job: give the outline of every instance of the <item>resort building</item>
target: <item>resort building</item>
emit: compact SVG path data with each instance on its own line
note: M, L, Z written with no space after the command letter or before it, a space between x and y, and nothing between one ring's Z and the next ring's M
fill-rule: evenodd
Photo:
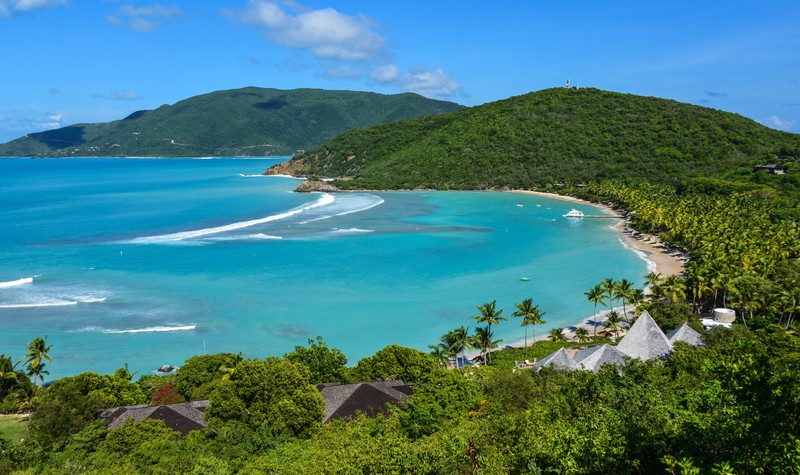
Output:
M567 350L562 348L545 357L534 365L534 370L537 371L544 367L560 370L570 370L579 369L596 372L605 364L622 364L626 358L635 358L645 361L653 359L665 359L672 353L674 342L682 341L694 347L702 346L702 336L685 323L665 335L646 310L632 326L616 347L606 344L584 348L571 356Z

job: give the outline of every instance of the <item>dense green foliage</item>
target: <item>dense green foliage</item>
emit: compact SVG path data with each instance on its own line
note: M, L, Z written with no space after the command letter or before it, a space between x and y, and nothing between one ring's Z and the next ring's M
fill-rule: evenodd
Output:
M277 168L282 172L344 178L335 182L340 188L395 189L465 189L549 187L557 183L576 183L610 179L636 178L659 182L674 182L682 177L754 177L753 166L762 163L783 163L790 171L779 180L798 183L794 162L800 157L800 136L773 130L738 115L669 100L590 89L560 89L540 91L447 114L408 120L347 132ZM763 171L754 180L765 179Z
M335 382L345 383L349 382L349 378L347 364L347 359L343 353L336 348L331 349L325 343L320 335L316 340L308 339L308 348L299 346L296 346L293 352L284 355L284 358L292 362L302 364L309 369L310 373L309 379L312 384Z
M0 156L157 156L161 157L290 155L298 150L315 147L347 130L409 118L450 112L462 108L455 103L433 100L411 93L392 95L347 91L331 91L312 89L283 90L249 87L240 89L215 92L194 97L156 109L136 112L122 120L96 124L80 124L28 135L0 146Z
M680 343L667 361L629 361L621 367L604 367L599 373L508 370L493 366L448 371L434 366L422 371L407 406L382 416L321 424L321 398L307 382L309 371L300 364L277 358L241 361L231 373L223 375L212 399L211 431L196 431L182 438L158 420L126 425L109 433L98 423L56 428L31 423L31 437L17 444L0 439L0 468L5 473L290 473L483 473L487 474L530 473L683 473L753 473L794 474L800 469L800 338L775 326L753 331L737 325L732 329L716 329L705 334L706 346L696 349ZM46 411L81 418L93 411L98 390L107 396L128 383L118 378L87 373L55 383L40 396L50 402L61 398L63 405L49 407ZM46 407L38 404L35 418L56 416L41 414ZM286 423L310 422L307 427L287 427ZM494 361L506 359L500 350ZM226 417L231 405L241 405Z

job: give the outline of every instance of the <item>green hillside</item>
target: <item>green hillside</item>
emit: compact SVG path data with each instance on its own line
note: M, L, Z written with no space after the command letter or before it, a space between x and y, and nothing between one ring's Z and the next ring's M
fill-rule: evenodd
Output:
M781 163L790 170L786 175L769 179L795 181L793 164L800 156L800 136L770 129L742 116L669 100L590 89L569 89L560 88L540 91L447 114L409 120L351 131L269 172L344 178L336 182L341 188L404 189L422 188L463 189L545 187L558 183L576 183L609 179L631 178L660 182L674 181L683 177L711 177L764 180L765 172L754 174L753 165L761 163Z
M455 103L433 100L411 93L388 95L361 92L309 89L283 90L249 87L241 89L215 92L194 97L156 109L136 112L122 120L96 124L80 124L28 135L0 146L0 156L238 156L289 155L301 149L313 148L348 130L415 117L451 112L463 108Z

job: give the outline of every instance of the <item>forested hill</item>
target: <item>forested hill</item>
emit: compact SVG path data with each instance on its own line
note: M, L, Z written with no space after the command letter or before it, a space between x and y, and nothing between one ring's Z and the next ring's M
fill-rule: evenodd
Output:
M237 156L289 155L300 149L313 148L347 130L416 117L452 112L463 107L455 103L428 99L413 93L390 95L362 92L309 89L285 90L249 87L240 89L214 92L189 98L172 105L164 105L157 109L136 112L121 120L106 123L80 124L33 134L0 145L0 156Z
M717 177L763 181L766 173L754 174L753 165L764 163L782 163L790 169L786 176L768 178L797 181L792 163L800 158L800 136L770 129L742 116L669 100L590 89L559 88L535 92L447 114L415 119L351 131L268 172L344 178L335 182L343 188L394 189L432 188L445 189L473 189L544 186L565 182L577 183L612 178L636 178L651 181L671 181L684 177Z

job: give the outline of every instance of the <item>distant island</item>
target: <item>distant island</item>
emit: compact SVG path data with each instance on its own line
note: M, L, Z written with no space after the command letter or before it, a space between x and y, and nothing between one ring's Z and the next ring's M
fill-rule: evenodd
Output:
M299 151L316 147L348 130L406 119L452 112L464 108L456 103L429 99L413 93L389 95L364 92L305 89L286 90L248 87L239 89L219 91L193 97L152 110L137 111L121 120L104 123L78 124L28 135L0 145L0 156L65 157L122 157L271 156L291 155Z
M758 187L768 183L779 188L800 189L797 179L791 172L778 176L771 173L775 166L780 170L791 170L800 157L800 135L774 130L739 115L670 100L592 89L557 88L539 91L449 113L424 117L349 131L322 145L270 169L267 173L336 178L332 183L340 189L467 189L536 188L558 190L560 186L612 179L667 183L706 178L722 179ZM773 165L773 168L757 169L759 165Z

